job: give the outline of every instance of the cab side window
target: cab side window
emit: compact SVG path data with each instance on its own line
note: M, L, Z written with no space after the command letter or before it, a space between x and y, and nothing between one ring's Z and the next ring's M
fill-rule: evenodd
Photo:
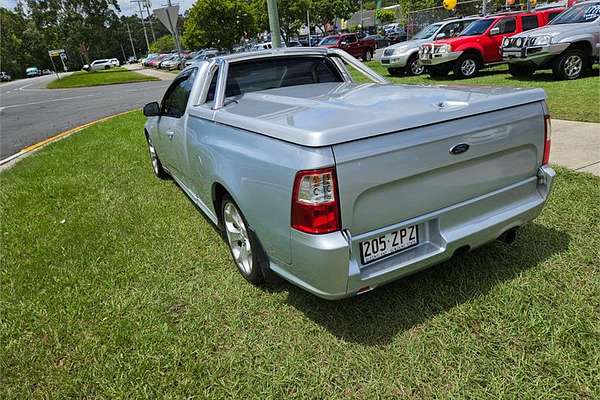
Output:
M461 22L452 22L454 23L449 23L442 28L440 32L444 34L446 38L451 37L453 37L459 34L462 30L463 26Z
M162 101L161 108L161 115L176 118L182 117L185 111L196 74L196 69L193 69L179 77L173 82L167 91Z
M515 32L516 28L516 21L514 17L510 18L506 18L501 20L497 25L497 26L500 30L499 34L509 34Z
M357 39L355 35L349 35L342 39L348 43L353 43L357 41Z
M525 31L537 28L538 26L538 19L536 15L527 15L522 17L522 30Z

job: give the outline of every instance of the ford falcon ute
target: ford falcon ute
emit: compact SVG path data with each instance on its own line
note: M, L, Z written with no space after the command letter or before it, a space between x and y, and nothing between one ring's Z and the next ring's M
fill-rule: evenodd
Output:
M550 120L543 90L453 86L393 85L341 49L293 48L230 55L196 63L183 70L168 88L161 102L148 103L143 110L148 119L144 130L153 171L159 178L171 177L221 231L240 274L256 285L277 275L314 294L330 300L357 295L498 239L514 241L517 228L534 219L541 211L549 195L555 173L548 165L550 148ZM349 68L369 79L369 83L355 83Z

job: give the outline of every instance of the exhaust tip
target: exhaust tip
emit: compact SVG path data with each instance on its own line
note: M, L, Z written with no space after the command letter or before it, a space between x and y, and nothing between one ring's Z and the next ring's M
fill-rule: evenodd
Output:
M497 239L498 240L502 242L507 244L511 244L516 240L518 227L514 227L506 231L500 235Z

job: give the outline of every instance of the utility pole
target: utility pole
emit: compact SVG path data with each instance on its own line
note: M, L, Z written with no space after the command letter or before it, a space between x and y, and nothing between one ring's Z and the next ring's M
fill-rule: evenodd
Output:
M137 3L139 7L140 15L141 20L143 28L145 39L147 46L147 50L148 54L150 52L150 48L149 43L147 32L144 20L141 2L145 0L132 0L132 2Z
M155 32L154 31L151 17L150 8L150 0L147 0L144 2L145 4L148 16L148 21L151 29L152 39L153 37L153 42L156 42Z
M307 10L307 19L308 37L308 47L312 47L311 42L310 22L310 13L308 9Z
M281 43L280 35L281 36L280 30L279 19L276 0L267 0L268 11L269 17L269 24L271 32L271 39L273 48L280 48Z
M126 20L126 25L130 41L135 60L137 61L137 56L135 51L135 47L132 38L129 26L127 21Z
M481 9L482 15L486 15L486 0L482 0L482 11Z
M363 4L363 0L361 0L360 3L360 19L361 31L364 30L364 13Z

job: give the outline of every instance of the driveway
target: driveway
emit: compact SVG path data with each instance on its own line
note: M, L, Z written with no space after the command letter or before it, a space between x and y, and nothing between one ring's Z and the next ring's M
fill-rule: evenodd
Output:
M44 89L51 80L56 79L54 75L50 75L10 82L0 85L0 160L10 156L22 149L61 132L101 118L125 111L141 107L146 103L160 99L170 81L157 81L68 89Z

